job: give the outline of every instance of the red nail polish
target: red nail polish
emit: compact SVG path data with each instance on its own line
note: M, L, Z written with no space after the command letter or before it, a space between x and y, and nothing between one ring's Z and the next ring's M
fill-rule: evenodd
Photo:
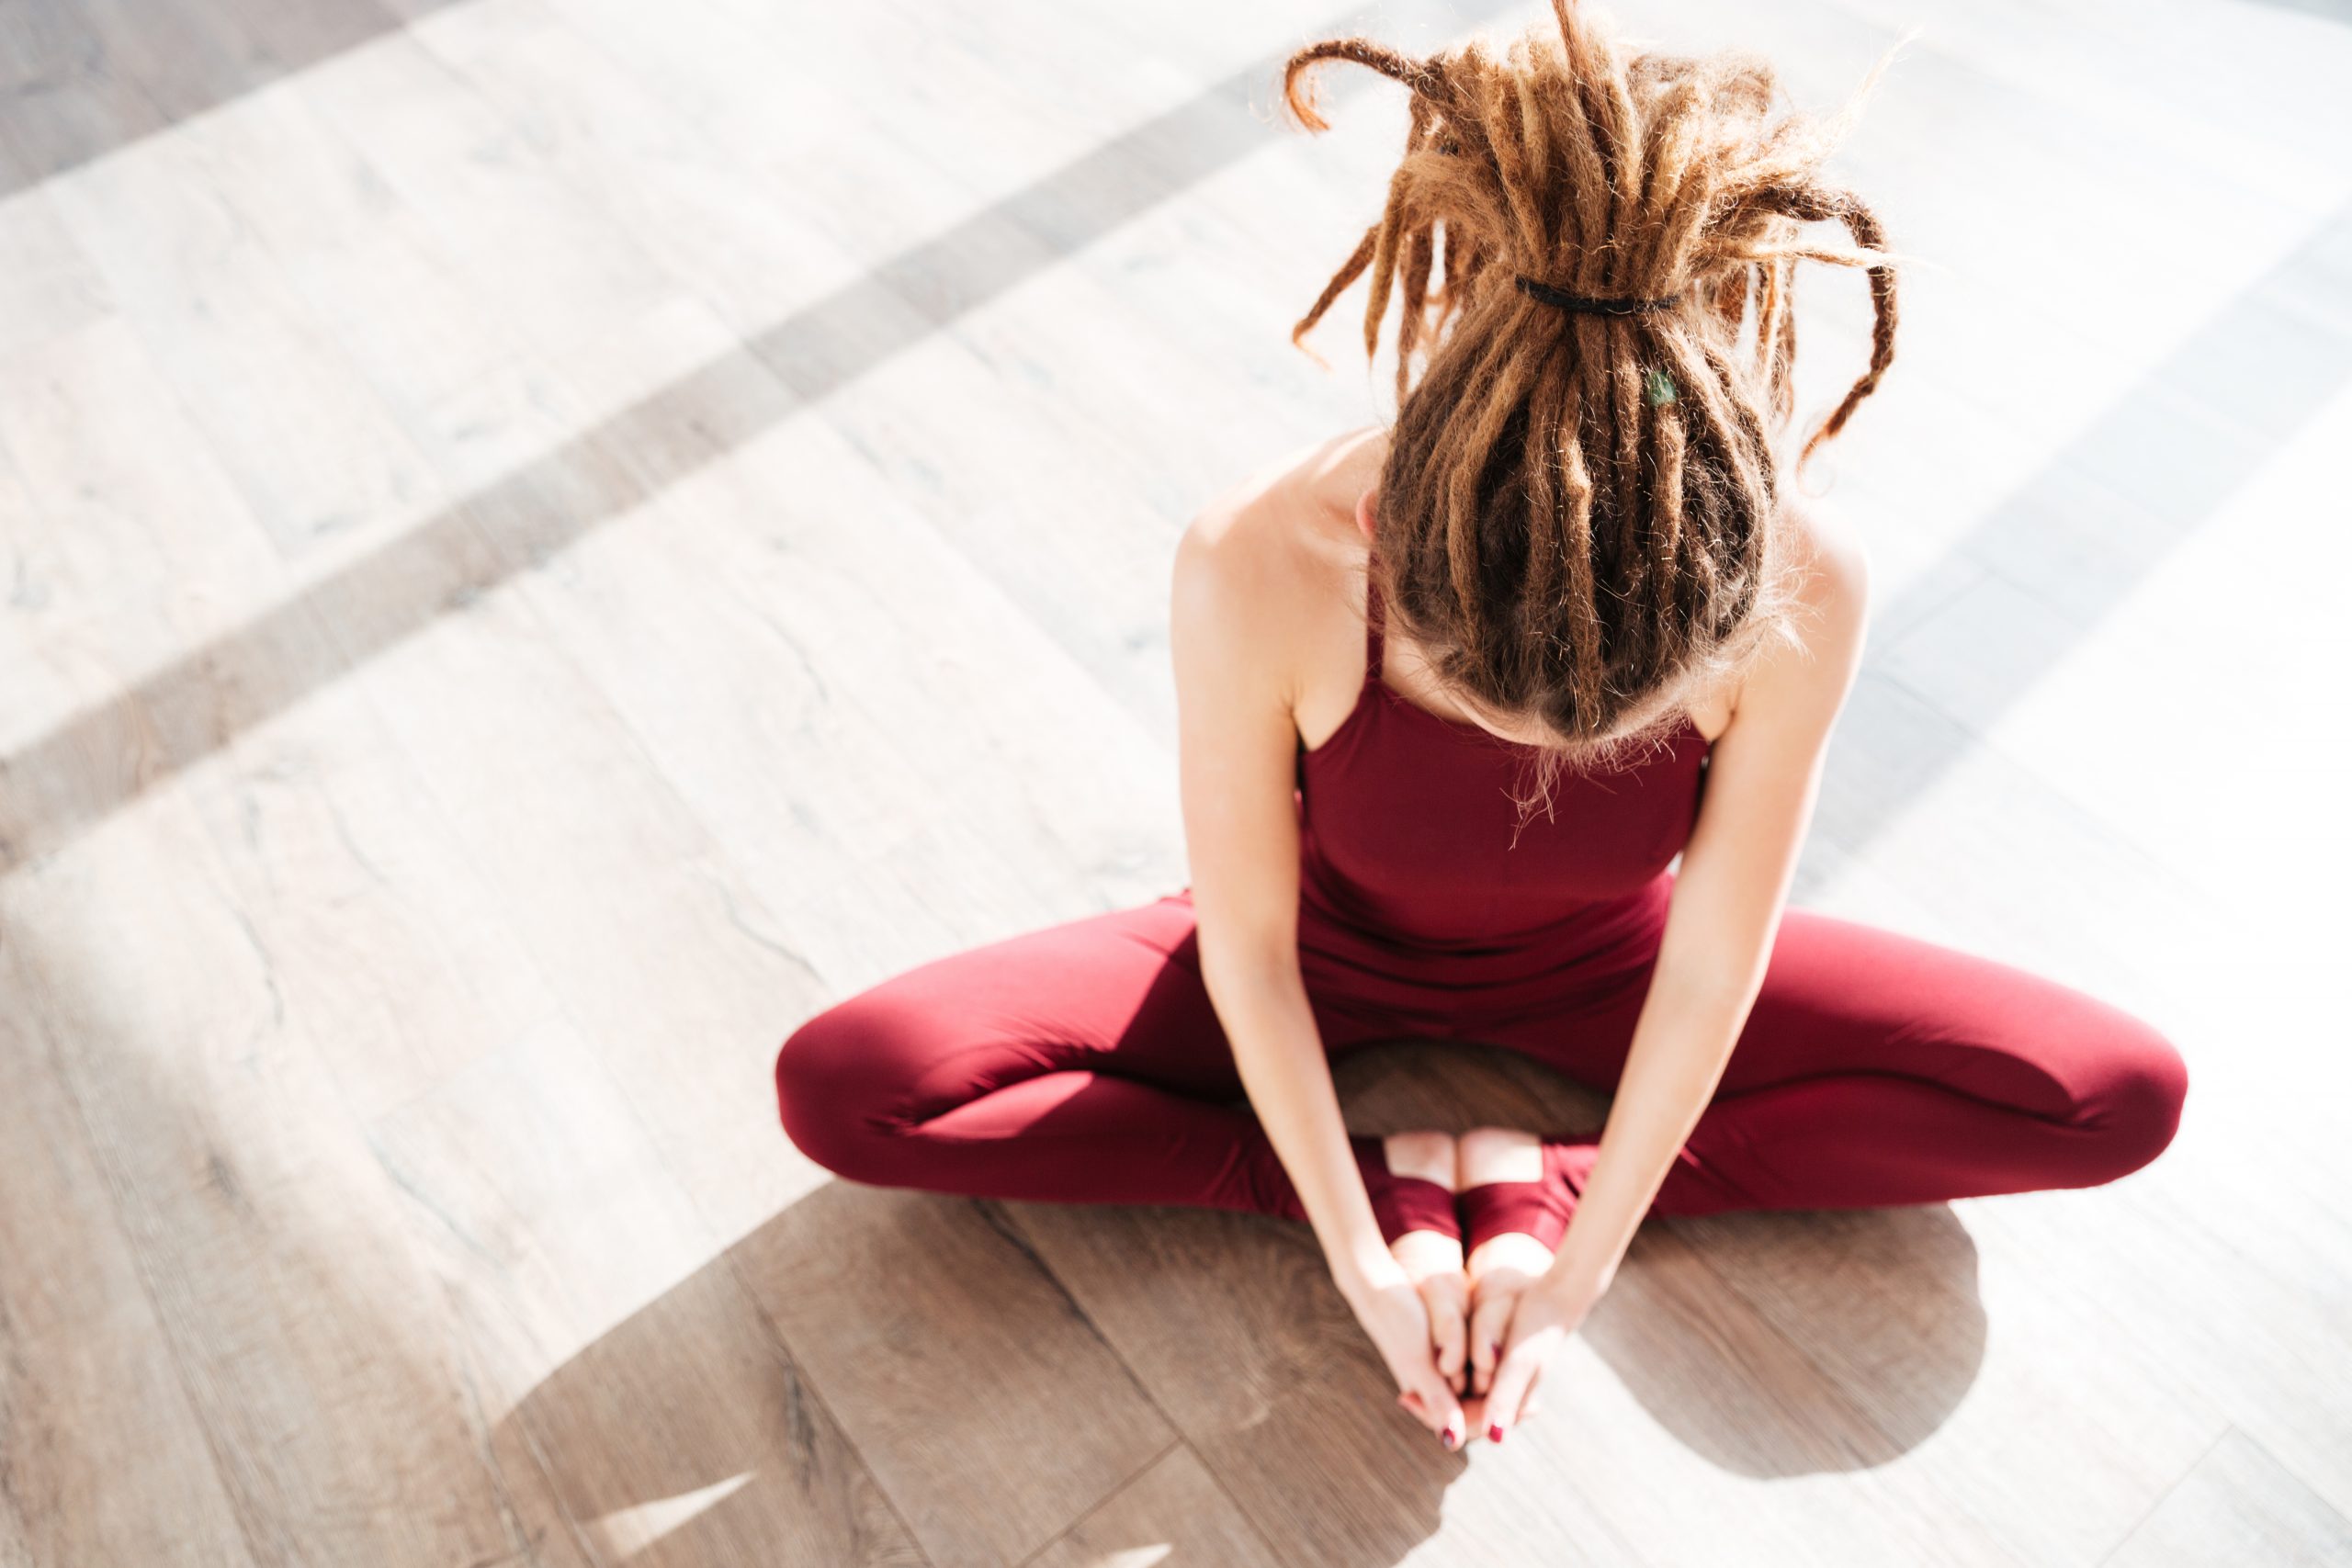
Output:
M1442 1434L1442 1441L1446 1449L1450 1450L1456 1449L1460 1445L1461 1436L1453 1427L1448 1426Z
M1498 1424L1490 1424L1487 1432L1489 1440L1498 1444L1504 1439L1505 1434L1504 1428Z

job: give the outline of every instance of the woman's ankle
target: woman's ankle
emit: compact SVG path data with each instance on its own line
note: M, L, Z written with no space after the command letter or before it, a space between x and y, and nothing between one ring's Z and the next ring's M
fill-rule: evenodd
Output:
M1466 1262L1463 1238L1457 1234L1416 1227L1398 1235L1389 1242L1390 1252L1403 1267L1408 1278L1419 1285L1434 1277L1453 1276L1466 1283Z
M1453 1193L1453 1137L1448 1134L1402 1133L1381 1138L1356 1134L1351 1140L1384 1236L1393 1248L1407 1235L1427 1232L1448 1239L1458 1250L1461 1233Z
M1465 1267L1474 1278L1496 1269L1539 1272L1548 1266L1572 1215L1576 1194L1553 1168L1555 1148L1530 1131L1486 1126L1464 1134L1458 1142L1456 1204L1465 1247Z
M1555 1251L1536 1235L1515 1228L1477 1237L1476 1245L1465 1251L1463 1266L1465 1275L1474 1282L1489 1274L1516 1272L1534 1279L1549 1269Z
M1478 1187L1502 1182L1534 1182L1544 1179L1544 1167L1542 1141L1535 1133L1511 1128L1489 1126L1472 1129L1455 1141L1455 1191L1459 1193Z
M1458 1168L1457 1141L1452 1134L1431 1130L1418 1130L1390 1134L1381 1140L1384 1159L1391 1174L1398 1178L1433 1182L1452 1191L1456 1190Z

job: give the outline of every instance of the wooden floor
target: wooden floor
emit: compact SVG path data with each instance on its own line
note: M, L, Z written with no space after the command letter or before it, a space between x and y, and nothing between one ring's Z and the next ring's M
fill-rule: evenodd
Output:
M2182 1045L2193 1081L2180 1139L2158 1164L2109 1188L1905 1210L1655 1223L1555 1375L1546 1415L1505 1448L1447 1456L1396 1412L1302 1228L1235 1216L954 1201L831 1183L781 1139L765 1079L775 1044L824 1004L929 957L1182 886L1165 603L1172 539L1210 493L1281 451L1382 413L1340 320L1305 358L1285 333L1374 210L1403 127L1396 96L1335 76L1336 133L1313 141L1272 123L1272 62L1302 38L1365 21L1416 48L1544 11L1480 0L1340 15L1304 0L941 6L697 0L8 0L0 40L0 1563L801 1565L2153 1564L2352 1563L2352 988L2346 982L2345 472L2352 400L2352 28L2340 4L1630 0L1623 14L1676 44L1768 50L1802 103L1830 107L1900 32L1923 23L1839 164L1911 255L1897 368L1823 470L1872 550L1880 592L1866 672L1840 728L1797 900L2028 964L2143 1012ZM1529 1068L1404 1045L1349 1067L1344 1089L1364 1128L1590 1100ZM1823 273L1803 289L1808 412L1861 360L1860 282Z

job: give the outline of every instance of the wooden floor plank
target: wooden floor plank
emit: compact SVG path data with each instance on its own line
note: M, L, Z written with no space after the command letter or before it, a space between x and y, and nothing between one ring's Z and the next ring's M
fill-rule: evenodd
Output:
M0 893L0 1149L7 1153L6 1179L0 1181L0 1229L8 1255L0 1271L0 1407L7 1483L0 1491L0 1560L29 1563L126 1562L243 1568L254 1562L116 1213L113 1196L86 1144L79 1109L54 1072L56 1049L44 1033L45 982L31 967L17 924L26 906Z
M2119 1334L2111 1312L2051 1286L2041 1258L2010 1251L1998 1229L1976 1223L1988 1200L1891 1210L1733 1215L1675 1222L1673 1233L1724 1287L1796 1346L1818 1378L1860 1405L1894 1450L1886 1463L1950 1486L2006 1551L2024 1562L2093 1562L2136 1522L2225 1424L2191 1376Z
M1123 1568L1136 1562L1228 1564L1233 1568L1274 1568L1281 1562L1238 1514L1195 1455L1180 1444L1030 1561L1029 1568Z
M429 1285L407 1247L390 1186L315 1045L311 987L279 977L304 966L297 950L274 951L262 933L273 912L261 890L273 872L232 801L244 758L233 742L218 761L9 883L9 922L42 982L32 1007L84 1122L178 1372L255 1561L439 1562L503 1552L560 1564L577 1561L535 1466L503 1469ZM167 580L263 551L264 540L154 385L153 371L113 321L98 322L0 372L0 433L35 503L51 516L86 515L94 532L40 562L56 613L91 617L112 571ZM88 635L45 645L50 663L18 668L58 707L93 699L123 676L118 649ZM185 634L204 620L200 605L159 628ZM137 767L135 754L89 759L98 768ZM137 431L115 423L129 409L150 416Z
M1882 1488L1853 1476L1832 1514L1790 1477L1857 1471L1894 1458L1895 1444L1753 1310L1724 1297L1690 1248L1669 1234L1646 1235L1596 1319L1546 1382L1552 1411L1500 1448L1448 1456L1408 1417L1368 1421L1347 1412L1378 1407L1394 1388L1348 1314L1304 1228L1245 1216L1022 1203L1008 1206L1045 1258L1283 1558L1335 1563L1509 1561L1568 1539L1597 1562L1702 1562L1736 1551L1785 1562L1896 1539L1912 1517L1959 1513L1948 1504L1922 1508L1908 1478ZM1399 1043L1350 1057L1340 1080L1354 1127L1365 1132L1487 1123L1574 1125L1598 1103L1560 1078L1497 1053ZM1904 1545L1921 1561L1971 1562L1963 1540L1918 1535ZM1702 1483L1673 1457L1692 1447L1711 1461Z
M1018 1233L990 1225L982 1209L966 1201L835 1183L814 1191L737 1246L733 1255L754 1295L803 1363L935 1564L1016 1562L1036 1551L1163 1452L1175 1435L1090 1321L1031 1255Z
M228 851L221 871L248 942L267 967L272 1008L308 1037L335 1091L311 1134L342 1153L373 1155L378 1182L401 1194L386 1244L401 1255L401 1228L421 1235L455 1319L452 1350L479 1421L481 1457L494 1475L535 1477L584 1414L538 1386L632 1310L690 1277L714 1248L710 1235L565 1019L563 1004L525 947L485 908L485 886L418 779L405 770L363 687L345 687L288 722L238 739L217 766L183 780L180 792ZM912 1561L917 1555L835 1429L819 1416L764 1321L723 1269L710 1286L680 1298L696 1320L668 1371L678 1385L701 1391L681 1406L652 1398L604 1412L603 1432L659 1432L665 1421L712 1447L672 1443L662 1451L690 1468L707 1460L713 1483L763 1471L769 1486L734 1488L728 1503L662 1550L741 1551L836 1561ZM659 1490L627 1498L562 1496L571 1514L526 1550L628 1555L655 1521L674 1535L676 1498ZM598 1171L624 1201L577 1208L569 1200ZM334 657L323 630L296 658ZM538 1422L505 1417L528 1396ZM369 1137L353 1138L353 1123L374 1116Z
M175 803L84 843L74 875L31 876L8 889L13 925L37 920L44 1028L56 1044L175 1358L257 1562L449 1562L504 1552L565 1564L564 1533L533 1470L507 1471L482 1447L487 1420L459 1370L448 1326L405 1247L386 1182L269 983L268 960L226 896L232 886L185 803ZM141 885L159 860L184 868L165 887Z
M469 1333L472 1375L498 1416L492 1444L544 1467L568 1517L599 1562L658 1564L732 1562L915 1564L924 1561L824 1404L722 1256L712 1259L707 1232L577 1031L557 1023L532 1032L373 1126L370 1138L430 1238L436 1270Z
M2284 1568L2318 1568L2352 1561L2352 1521L2324 1503L2252 1439L2233 1428L2222 1437L2104 1563L2101 1568L2180 1568L2221 1562L2258 1562Z

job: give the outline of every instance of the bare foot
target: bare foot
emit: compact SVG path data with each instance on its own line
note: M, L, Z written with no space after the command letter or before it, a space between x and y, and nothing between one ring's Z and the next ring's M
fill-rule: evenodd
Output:
M1456 1236L1418 1229L1398 1236L1390 1247L1425 1303L1430 1317L1431 1340L1441 1372L1457 1395L1464 1392L1467 1378L1470 1289L1461 1241ZM1433 1181L1452 1191L1457 1189L1456 1141L1452 1134L1430 1130L1393 1134L1384 1139L1384 1155L1392 1174Z
M1470 1371L1466 1393L1484 1401L1512 1312L1520 1294L1549 1269L1555 1254L1540 1241L1524 1232L1508 1231L1483 1238L1464 1262L1470 1287ZM1456 1143L1456 1193L1496 1182L1538 1181L1544 1174L1541 1140L1532 1133L1503 1128L1478 1128L1463 1135ZM1481 1431L1484 1425L1473 1416L1472 1431Z

